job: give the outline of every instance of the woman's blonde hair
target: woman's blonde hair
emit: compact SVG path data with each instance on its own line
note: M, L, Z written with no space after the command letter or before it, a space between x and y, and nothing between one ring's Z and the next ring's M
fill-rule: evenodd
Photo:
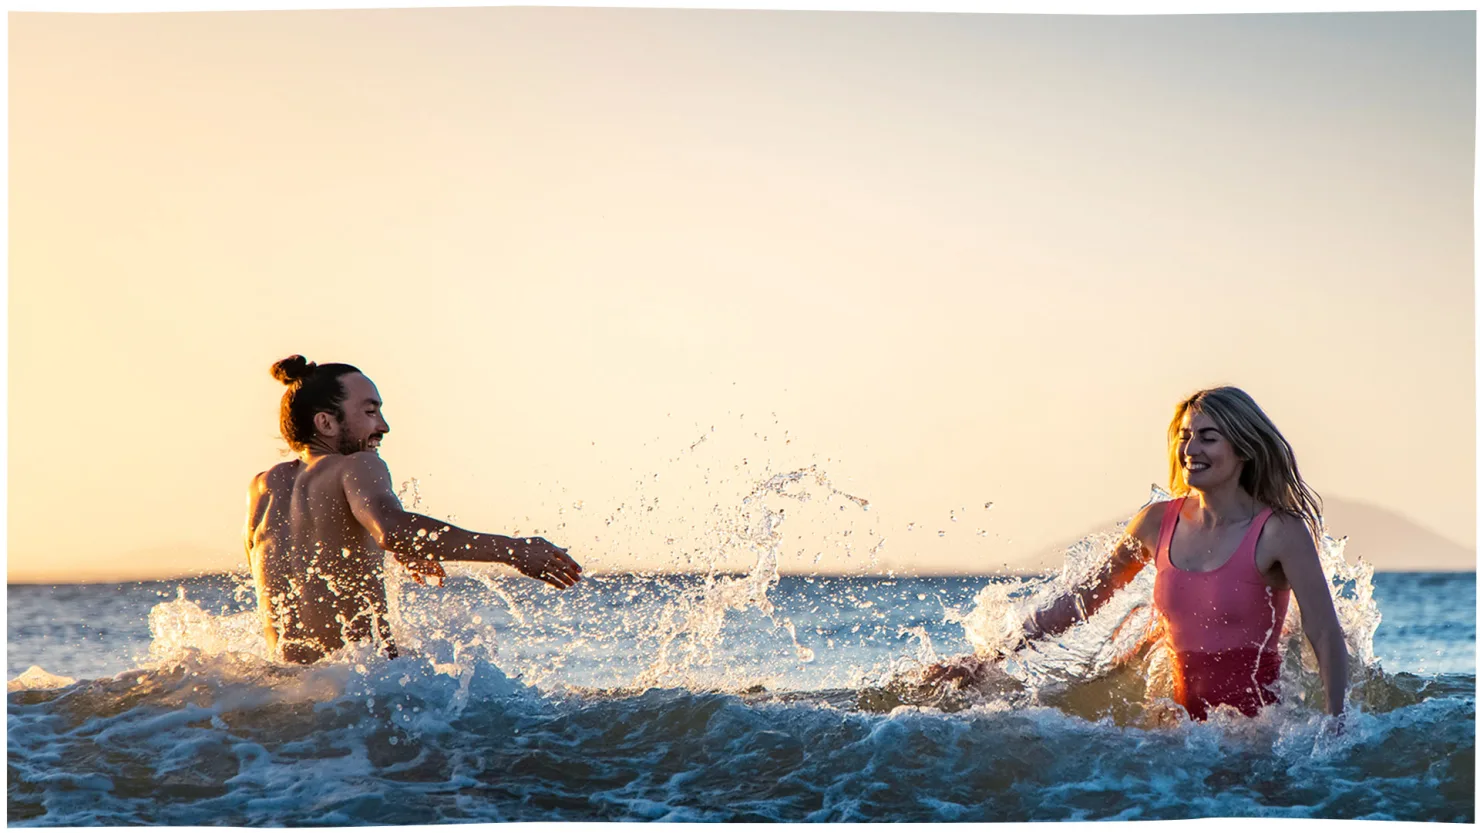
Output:
M1236 387L1225 386L1199 391L1177 405L1168 432L1170 467L1169 490L1175 497L1189 493L1185 470L1178 458L1177 448L1184 418L1190 413L1206 415L1215 422L1244 463L1239 480L1240 486L1258 501L1276 510L1300 518L1318 542L1322 534L1321 499L1301 478L1292 448L1270 419L1247 393Z

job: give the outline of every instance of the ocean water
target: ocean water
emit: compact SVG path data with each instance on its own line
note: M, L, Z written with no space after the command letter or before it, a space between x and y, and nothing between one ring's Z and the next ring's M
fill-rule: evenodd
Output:
M8 677L17 682L33 665L76 682L29 673L37 688L12 683L9 699L8 807L11 824L72 825L103 823L274 825L561 819L770 820L918 820L1137 819L1256 815L1467 821L1474 819L1474 573L1376 575L1373 596L1384 617L1373 642L1380 669L1353 691L1353 715L1342 735L1332 735L1313 707L1290 701L1254 719L1221 715L1205 724L1148 721L1139 662L1064 686L912 697L904 681L931 648L942 656L970 650L964 631L945 611L970 607L981 589L1011 583L989 578L780 578L768 594L772 612L730 609L709 645L688 639L658 625L705 595L703 579L597 575L564 596L516 578L462 576L405 600L422 656L386 661L363 654L313 668L282 667L230 646L232 628L256 624L228 576L169 583L8 587Z
M754 554L754 567L741 575L594 575L566 593L489 569L454 566L445 587L419 587L391 572L392 623L407 654L393 661L356 647L309 668L269 662L244 576L221 575L173 582L8 587L8 806L10 825L336 825L553 820L773 821L1024 821L1269 816L1468 822L1474 821L1475 574L1378 573L1343 558L1341 541L1326 540L1324 556L1353 659L1348 717L1340 727L1322 714L1320 682L1293 609L1286 633L1281 703L1252 718L1220 712L1197 724L1170 703L1161 647L1148 629L1151 573L1142 575L1091 621L1033 647L964 690L920 686L919 671L932 661L1008 643L1023 611L1080 577L1104 552L1104 538L1080 543L1056 575L1026 578L779 575L787 555L778 512L760 498L728 530L730 543ZM788 495L793 479L756 495Z

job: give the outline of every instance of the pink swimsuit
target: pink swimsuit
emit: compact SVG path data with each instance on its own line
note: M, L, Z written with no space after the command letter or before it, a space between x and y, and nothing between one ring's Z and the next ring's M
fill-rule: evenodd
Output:
M1279 640L1288 604L1289 589L1275 590L1267 585L1254 560L1257 539L1273 510L1259 512L1231 558L1216 570L1198 572L1179 569L1170 562L1170 544L1186 497L1169 503L1162 520L1156 553L1155 605L1174 656L1175 698L1194 719L1205 720L1210 708L1226 703L1253 717L1263 705L1276 701L1280 665Z

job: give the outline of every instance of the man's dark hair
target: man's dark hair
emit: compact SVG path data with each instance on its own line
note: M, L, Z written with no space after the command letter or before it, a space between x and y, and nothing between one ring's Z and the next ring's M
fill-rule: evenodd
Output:
M329 412L342 421L345 416L342 406L346 393L341 378L345 374L361 372L355 367L340 362L320 365L307 361L302 355L294 355L276 362L271 369L272 376L289 387L281 399L280 424L282 435L293 450L303 450L315 434L313 419L317 412Z

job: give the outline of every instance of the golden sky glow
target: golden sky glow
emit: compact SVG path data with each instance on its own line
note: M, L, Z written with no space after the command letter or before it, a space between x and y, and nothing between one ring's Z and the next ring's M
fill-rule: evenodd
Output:
M839 489L871 500L869 513L797 508L796 539L822 541L783 569L873 570L858 553L884 537L878 567L980 572L1041 564L1042 549L1134 511L1166 476L1164 433L1175 400L1200 387L1232 382L1252 392L1291 440L1308 481L1327 498L1382 506L1473 551L1476 507L1473 234L1475 30L1473 13L1114 17L508 8L121 15L18 14L10 16L9 578L61 580L227 569L241 562L240 524L249 477L281 459L271 362L291 353L360 365L380 387L392 430L382 451L398 481L418 477L425 507L479 530L544 530L594 569L663 568L713 536L712 505L732 506L763 474L816 463ZM1349 546L1381 567L1412 566L1413 554L1367 551ZM661 498L652 521L629 519L643 498Z

